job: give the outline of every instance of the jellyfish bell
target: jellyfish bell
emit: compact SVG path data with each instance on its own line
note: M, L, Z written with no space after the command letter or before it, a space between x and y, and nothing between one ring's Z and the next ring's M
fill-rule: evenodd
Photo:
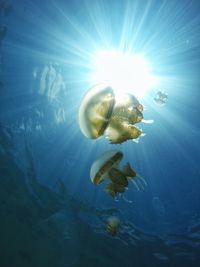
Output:
M115 102L115 98L113 90L110 86L106 86L102 84L98 84L90 89L83 98L79 108L78 119L79 125L82 132L85 136L92 139L96 139L103 135L105 130L108 125L110 117L111 117Z
M163 100L158 98L154 98L155 103L159 105L164 105L166 102Z
M164 105L165 104L168 97L168 94L162 91L158 91L154 99L155 103L159 105Z
M138 108L141 111L143 111L143 107L138 100L134 95L129 93L128 95L127 93L119 96L117 94L116 99L116 100L119 106L120 105L127 107L127 108L131 106Z
M107 221L106 228L107 232L111 234L111 235L115 235L119 232L120 222L119 218L115 216L110 216Z
M158 91L157 94L160 98L167 98L168 96L168 94L163 91Z
M108 177L108 173L112 167L117 167L119 163L122 159L123 157L123 153L120 151L114 150L110 150L112 151L108 151L95 160L91 167L90 172L90 177L92 182L97 185L101 183L104 179Z
M119 218L115 216L110 216L108 219L108 223L109 225L114 227L115 225L115 227L118 226L119 226L120 222Z

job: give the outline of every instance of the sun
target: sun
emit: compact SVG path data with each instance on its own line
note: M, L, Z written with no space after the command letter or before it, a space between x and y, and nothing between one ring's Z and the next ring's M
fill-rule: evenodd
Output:
M92 63L92 68L93 70L91 79L93 83L104 83L112 86L116 94L126 93L130 93L134 94L137 98L142 98L149 89L151 89L154 83L154 78L151 72L151 67L149 63L145 58L141 55L126 53L119 51L111 50L113 51L102 51L98 52L93 56Z

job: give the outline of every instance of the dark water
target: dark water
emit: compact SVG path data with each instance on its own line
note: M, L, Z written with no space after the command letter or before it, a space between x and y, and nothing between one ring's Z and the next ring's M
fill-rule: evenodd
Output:
M167 266L177 267L200 266L200 171L199 167L200 157L199 139L200 135L199 105L200 89L199 75L200 71L200 1L138 1L80 1L49 0L39 1L0 1L0 244L0 266L5 267L29 266L33 267L86 266L124 267ZM128 141L120 145L110 145L104 137L94 141L84 137L79 128L77 117L80 101L91 85L90 76L91 71L90 55L99 48L119 48L123 50L130 49L135 52L143 52L154 64L153 72L160 78L159 88L169 93L166 104L162 107L155 104L153 100L157 88L147 93L141 101L145 107L144 118L155 120L153 124L140 125L146 134L138 143ZM89 175L91 166L96 157L113 148L124 152L124 162L129 161L148 183L146 190L135 191L132 184L122 198L116 201L103 191L103 187L92 185ZM116 216L121 220L118 235L113 236L106 232L106 221L111 216Z

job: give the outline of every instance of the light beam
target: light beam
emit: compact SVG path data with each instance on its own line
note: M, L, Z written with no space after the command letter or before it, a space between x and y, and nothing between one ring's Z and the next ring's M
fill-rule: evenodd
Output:
M93 56L93 60L92 64L94 71L91 78L93 83L104 83L112 86L117 95L125 92L134 94L137 98L142 98L147 91L152 88L154 83L155 79L151 73L150 65L145 59L142 55L136 55L112 50L114 51L101 51L97 53Z

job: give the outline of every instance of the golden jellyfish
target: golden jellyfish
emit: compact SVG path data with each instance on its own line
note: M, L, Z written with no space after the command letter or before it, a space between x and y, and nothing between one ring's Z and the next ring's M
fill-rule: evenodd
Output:
M110 216L107 221L106 227L106 231L110 234L114 236L115 235L119 232L120 225L120 221L118 217L114 216Z
M158 91L154 99L155 103L159 105L164 105L165 104L168 97L168 94L162 91Z
M121 170L120 166L120 162L123 157L123 152L115 150L110 150L112 151L108 151L95 160L92 165L90 171L90 177L92 182L97 185L105 180L109 181L104 190L104 191L109 194L114 198L119 194L124 193L128 186L130 180L134 185L137 190L144 189L147 184L144 178L137 174L130 165L128 162Z
M80 128L83 134L87 137L92 139L96 139L104 135L106 136L110 143L115 144L121 143L131 139L136 139L142 135L142 131L138 128L134 126L135 124L143 121L143 107L136 98L136 97L130 94L124 94L120 100L115 97L114 91L112 87L100 84L91 88L82 99L79 109L78 120Z

